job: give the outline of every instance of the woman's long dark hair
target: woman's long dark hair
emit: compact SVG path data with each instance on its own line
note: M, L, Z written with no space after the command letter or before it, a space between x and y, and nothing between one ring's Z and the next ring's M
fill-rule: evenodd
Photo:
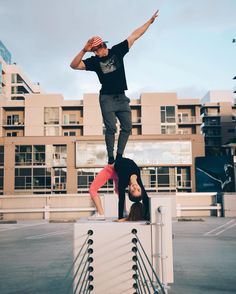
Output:
M140 202L136 202L134 203L133 203L130 209L129 216L128 214L127 220L130 221L137 221L144 220L144 205Z

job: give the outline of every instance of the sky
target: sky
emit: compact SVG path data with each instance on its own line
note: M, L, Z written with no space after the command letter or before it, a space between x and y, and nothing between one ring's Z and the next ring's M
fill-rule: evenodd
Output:
M141 93L148 92L177 92L178 98L201 98L210 90L232 90L236 85L236 80L232 80L236 73L236 43L231 42L236 36L236 0L111 0L0 0L0 39L12 54L12 62L16 62L31 81L35 83L39 82L45 92L62 94L65 99L82 99L84 93L95 93L99 91L100 85L96 74L92 72L72 70L69 65L74 57L84 46L88 39L95 35L99 35L105 40L109 41L108 48L126 39L136 29L142 25L159 9L159 16L142 37L137 40L124 59L128 86L127 97L138 99ZM86 53L85 58L89 57L93 53Z

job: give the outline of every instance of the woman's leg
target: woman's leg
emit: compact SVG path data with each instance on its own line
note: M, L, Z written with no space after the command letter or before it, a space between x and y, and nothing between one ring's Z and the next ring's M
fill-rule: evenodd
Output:
M99 188L101 188L109 179L113 177L114 170L114 166L112 165L106 165L98 174L95 178L90 187L89 192L92 199L97 209L99 214L104 214L104 211L102 206L101 199L98 193Z

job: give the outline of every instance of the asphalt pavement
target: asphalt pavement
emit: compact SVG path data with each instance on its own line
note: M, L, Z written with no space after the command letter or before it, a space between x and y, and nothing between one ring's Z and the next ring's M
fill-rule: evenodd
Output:
M73 292L69 287L72 281L72 276L68 273L73 261L73 246L74 242L73 223L50 223L43 221L20 221L16 223L6 224L0 224L0 294L68 294ZM170 294L236 294L236 288L235 284L236 278L236 220L227 218L218 218L211 217L189 221L173 221L173 233L174 237L173 241L174 255L174 283L168 292ZM96 294L95 290L92 293Z

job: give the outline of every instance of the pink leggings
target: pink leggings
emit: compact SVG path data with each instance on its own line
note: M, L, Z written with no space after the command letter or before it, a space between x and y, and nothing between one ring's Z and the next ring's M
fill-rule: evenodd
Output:
M98 191L109 179L113 179L115 186L115 191L118 195L118 178L113 165L106 165L98 174L95 178L90 186L89 191L90 195L92 198L98 196Z

